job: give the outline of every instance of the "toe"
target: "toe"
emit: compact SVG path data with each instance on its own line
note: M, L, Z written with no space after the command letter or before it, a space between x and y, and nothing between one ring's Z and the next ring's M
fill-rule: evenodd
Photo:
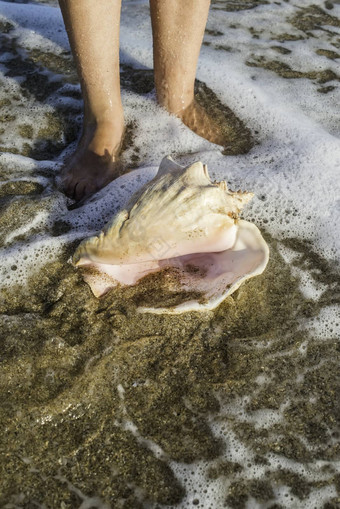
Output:
M98 191L99 188L98 187L95 183L91 182L88 182L84 193L84 197L88 197L94 194Z
M67 196L70 198L74 198L74 194L77 183L72 177L66 177L62 182L62 187L65 194Z
M76 185L74 189L74 191L73 198L77 201L79 201L85 197L87 192L87 182L85 181L79 181Z

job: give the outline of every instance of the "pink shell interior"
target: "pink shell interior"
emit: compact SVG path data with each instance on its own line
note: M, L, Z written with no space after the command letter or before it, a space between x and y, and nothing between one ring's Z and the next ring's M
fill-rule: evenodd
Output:
M191 301L178 306L178 312L185 311L187 306L192 309L201 308L211 309L215 307L228 295L237 289L240 284L246 279L261 273L264 269L268 260L268 249L256 225L240 220L235 242L232 248L220 252L196 253L163 260L157 260L141 263L125 265L110 265L89 262L85 265L97 269L84 274L84 279L90 286L92 291L96 297L102 296L119 283L125 285L133 285L148 274L173 266L179 274L180 286L181 290L200 292L204 295L206 303L202 304ZM142 311L160 312L159 309L146 308ZM165 310L161 312L169 312Z

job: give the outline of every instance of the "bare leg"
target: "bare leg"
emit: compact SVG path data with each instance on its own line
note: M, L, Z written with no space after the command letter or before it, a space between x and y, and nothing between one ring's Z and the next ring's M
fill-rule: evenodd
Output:
M151 17L152 22L155 84L158 102L170 112L180 117L184 123L196 133L212 142L223 145L226 141L223 136L218 125L194 99L194 84L198 59L209 10L210 0L150 0Z
M59 0L72 51L77 67L78 74L80 79L84 104L84 122L82 136L76 151L62 172L63 185L66 194L78 200L94 192L103 187L117 176L117 159L124 130L124 118L120 90L119 67L119 33L121 0Z

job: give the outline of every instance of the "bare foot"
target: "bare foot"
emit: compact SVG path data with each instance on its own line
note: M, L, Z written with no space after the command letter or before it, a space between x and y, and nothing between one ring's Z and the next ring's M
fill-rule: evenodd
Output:
M228 140L220 122L209 114L197 101L193 100L186 108L176 113L176 114L182 121L189 128L198 135L217 145L225 146Z
M83 135L75 152L71 157L61 172L62 184L63 189L66 195L78 201L94 193L119 176L119 166L117 161L122 141L124 130L124 125L123 121L105 121L95 124L89 124L85 126Z

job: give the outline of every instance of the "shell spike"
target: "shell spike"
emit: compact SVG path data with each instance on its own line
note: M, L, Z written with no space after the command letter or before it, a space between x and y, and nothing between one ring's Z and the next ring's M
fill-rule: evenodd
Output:
M171 172L179 170L183 170L183 167L175 162L170 155L163 157L157 173L157 178L162 176L169 172Z
M208 167L207 164L203 164L203 168L205 176L210 180L210 176L208 171Z
M211 181L208 173L207 166L200 161L198 161L190 165L185 168L183 176L184 180L186 181L188 185L206 185L211 183Z

